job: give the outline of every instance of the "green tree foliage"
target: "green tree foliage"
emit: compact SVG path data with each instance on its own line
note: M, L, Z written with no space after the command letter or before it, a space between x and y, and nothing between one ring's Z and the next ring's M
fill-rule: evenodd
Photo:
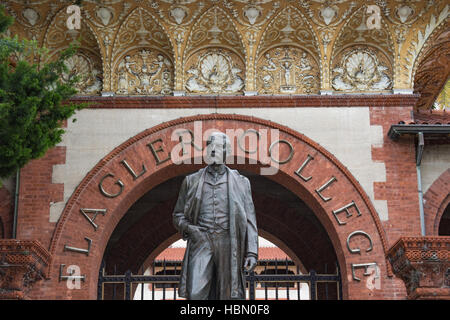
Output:
M40 64L27 62L36 60L46 61L46 50L38 47L35 41L19 40L17 36L13 38L6 37L5 33L14 20L5 15L4 8L0 7L0 179L9 177L31 160L41 157L51 148L61 141L64 131L61 127L64 121L73 115L76 111L87 106L83 104L64 103L78 92L73 86L78 80L77 76L65 83L60 80L63 73L68 71L64 61L76 52L76 45L71 46L60 54L56 60Z

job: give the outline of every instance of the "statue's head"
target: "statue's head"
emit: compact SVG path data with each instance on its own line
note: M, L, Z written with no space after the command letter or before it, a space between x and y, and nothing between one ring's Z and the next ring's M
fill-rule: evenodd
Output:
M205 160L207 164L225 164L227 157L232 154L231 143L229 137L225 134L221 132L212 132L206 142L207 147Z

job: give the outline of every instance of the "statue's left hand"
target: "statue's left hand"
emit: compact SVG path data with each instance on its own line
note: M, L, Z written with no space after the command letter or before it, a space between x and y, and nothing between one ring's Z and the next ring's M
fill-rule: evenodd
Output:
M244 268L249 272L252 272L256 266L257 264L257 259L253 256L248 256L245 260Z

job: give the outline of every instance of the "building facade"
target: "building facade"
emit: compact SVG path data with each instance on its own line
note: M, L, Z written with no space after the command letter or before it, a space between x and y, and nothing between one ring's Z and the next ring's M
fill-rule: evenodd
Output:
M282 248L303 271L340 272L343 299L450 299L450 196L450 117L445 102L436 110L432 105L447 83L450 70L450 7L447 1L272 1L218 0L193 1L85 0L82 4L80 29L67 27L72 18L64 1L49 0L27 1L2 1L15 22L8 33L35 40L50 51L49 59L81 36L79 51L67 63L70 72L63 77L82 76L74 102L89 102L90 106L74 115L77 121L67 121L63 141L41 158L31 162L0 188L0 248L1 296L5 298L51 299L97 299L100 265L117 266L119 272L144 270L164 249L180 237L172 226L172 213L182 178L204 166L201 157L208 131L220 130L231 135L235 156L230 166L250 178L260 234ZM78 288L68 287L67 280L81 280Z

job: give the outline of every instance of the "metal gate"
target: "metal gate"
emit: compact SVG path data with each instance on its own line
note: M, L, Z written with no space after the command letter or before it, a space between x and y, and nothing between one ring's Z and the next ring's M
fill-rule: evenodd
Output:
M263 268L259 273L252 272L246 274L246 297L250 300L308 300L326 299L342 300L342 287L340 273L337 266L335 274L318 274L312 270L307 274L301 274L290 260L271 260L269 261L259 261L258 265ZM182 300L177 294L180 276L177 274L180 270L174 262L164 261L162 265L162 270L156 273L155 264L151 275L144 275L143 269L141 275L136 275L128 271L121 275L107 275L103 264L100 270L98 284L98 299L127 300ZM296 272L292 272L293 267Z

